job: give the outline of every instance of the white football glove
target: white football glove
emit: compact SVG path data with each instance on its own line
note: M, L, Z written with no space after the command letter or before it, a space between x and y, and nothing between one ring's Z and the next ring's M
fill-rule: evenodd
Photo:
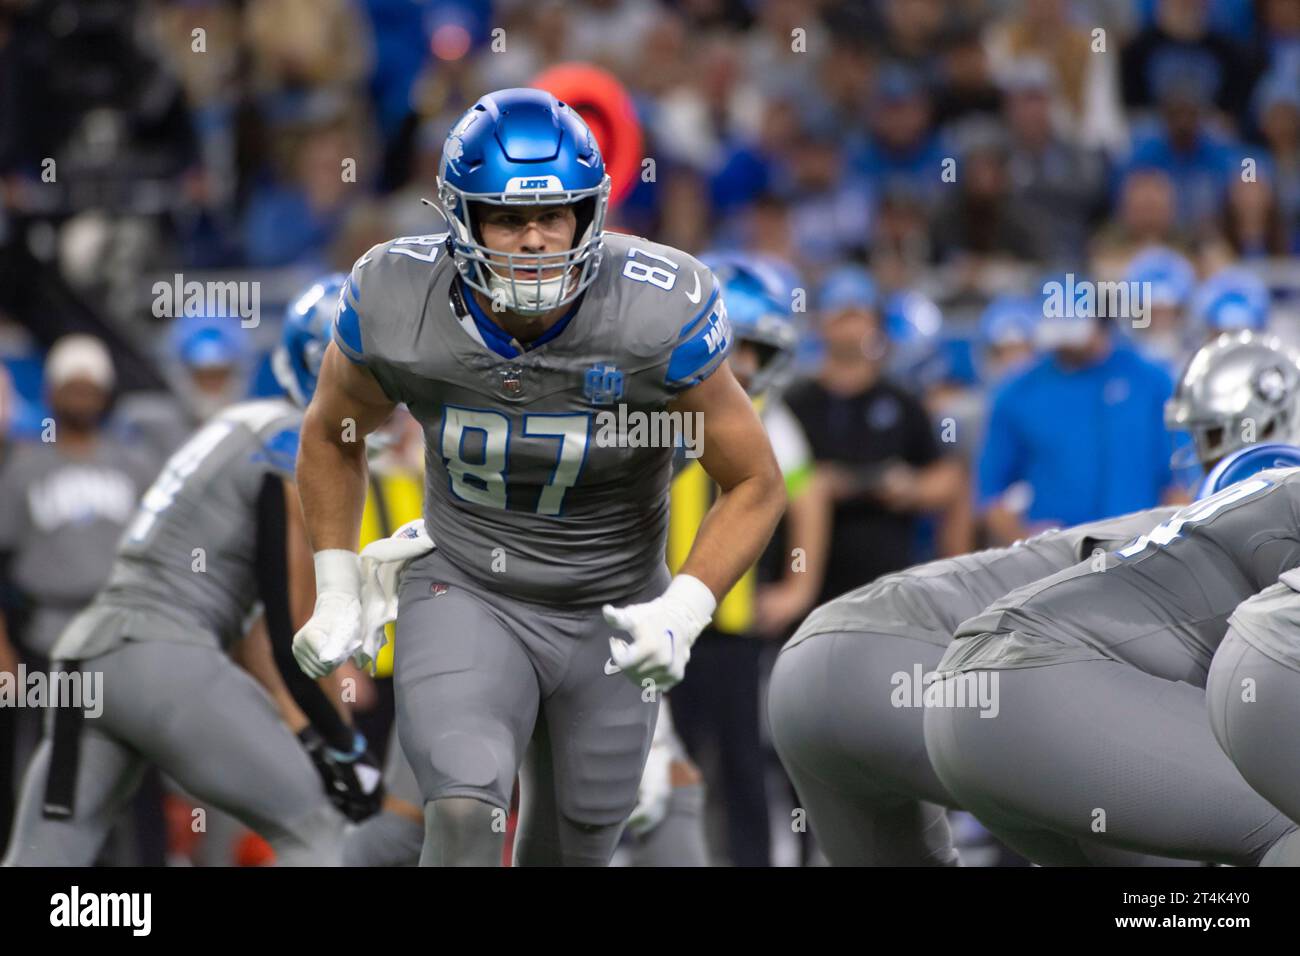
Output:
M610 636L611 660L634 683L640 685L647 679L652 680L660 691L666 691L682 680L692 645L713 615L717 602L709 588L693 576L678 574L661 596L649 602L619 607L605 605L602 610L605 619L611 626L624 631L632 638L630 642Z
M358 554L344 549L327 549L314 554L317 597L312 617L296 634L293 641L293 654L301 670L310 677L317 679L328 674L350 656L360 642L362 625L361 580Z

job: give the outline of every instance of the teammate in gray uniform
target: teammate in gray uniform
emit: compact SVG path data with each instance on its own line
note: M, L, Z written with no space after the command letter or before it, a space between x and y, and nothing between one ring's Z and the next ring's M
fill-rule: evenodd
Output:
M1013 591L961 626L938 667L942 679L934 686L945 701L958 702L974 688L991 688L997 701L996 719L985 719L971 706L932 707L925 714L925 746L937 775L960 802L1003 840L1039 863L1081 863L1081 845L1094 840L1126 850L1239 865L1300 863L1298 826L1249 786L1219 747L1206 716L1206 676L1234 609L1300 564L1300 469L1269 469L1189 506L1123 547Z
M425 428L427 462L426 525L437 549L409 564L401 578L394 667L399 738L420 785L426 818L424 864L495 863L500 859L505 811L522 761L521 824L515 847L517 863L606 864L633 805L662 692L680 680L693 642L723 595L760 553L783 509L782 479L751 403L723 364L732 336L710 270L677 250L629 236L603 234L608 182L592 133L573 111L539 90L510 90L485 96L454 126L444 148L438 195L450 233L394 239L367 252L351 272L317 393L304 424L299 477L316 560L318 595L315 615L295 639L295 652L307 673L319 676L343 660L359 632L358 525L365 493L362 437L402 401ZM670 409L703 426L688 437L722 492L682 572L670 580L664 559L672 438L646 428Z
M1227 633L1214 656L1206 684L1206 698L1212 731L1223 749L1252 787L1296 822L1300 822L1300 760L1292 743L1300 699L1300 570L1292 569L1279 576L1279 581L1238 605L1229 619ZM1207 480L1203 493L1214 494L1261 466L1300 466L1300 447L1275 444L1247 449L1227 458Z
M956 862L944 809L962 805L930 768L922 734L924 677L934 670L957 625L1009 590L1058 571L1153 527L1174 510L1156 510L1039 536L1017 546L932 563L883 578L838 598L813 613L781 652L768 694L775 744L800 795L815 833L832 863L920 864ZM1201 466L1208 470L1223 456L1247 445L1261 432L1289 435L1297 422L1298 372L1294 355L1278 341L1245 333L1226 334L1200 349L1188 364L1169 411L1170 425L1191 430ZM1152 860L1089 843L1086 859L1099 863L1148 863Z
M282 637L290 689L304 679L291 666L287 549L302 532L291 481L302 411L292 402L276 399L238 404L218 415L175 452L143 498L124 535L106 587L60 636L52 655L68 670L101 675L102 714L92 718L66 708L49 711L49 726L26 777L7 865L89 865L115 816L136 787L148 761L155 764L195 797L230 813L264 836L284 864L333 864L339 862L344 819L331 803L312 763L337 763L316 734L304 739L315 751L311 757L284 723L267 693L228 657L261 598L268 628ZM301 316L318 324L315 332L288 324L278 364L290 375L319 357L337 297L327 298L328 309L313 308L325 292L320 286ZM315 696L294 692L308 713L335 713L318 688Z
M963 806L934 774L924 750L922 694L958 624L1002 595L1151 529L1175 510L1164 508L1038 535L1012 546L936 561L883 577L833 600L813 611L781 650L770 681L768 705L774 745L796 789L818 842L832 865L953 865L958 862L944 808Z

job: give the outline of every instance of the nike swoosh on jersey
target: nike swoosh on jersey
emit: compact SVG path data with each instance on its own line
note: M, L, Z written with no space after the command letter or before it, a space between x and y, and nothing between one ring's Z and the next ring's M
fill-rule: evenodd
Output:
M604 665L604 673L607 675L614 675L622 672L622 668L614 663L611 658L606 661Z
M699 304L702 294L700 281L698 273L694 273L695 282L694 293L685 293L688 299L694 304Z

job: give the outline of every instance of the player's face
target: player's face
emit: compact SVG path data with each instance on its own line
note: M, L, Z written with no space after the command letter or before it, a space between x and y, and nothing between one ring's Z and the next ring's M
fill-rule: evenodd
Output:
M536 255L556 254L555 267L550 267L543 259L540 279L551 279L560 274L563 268L563 254L572 249L576 231L576 216L572 206L541 205L537 206L484 206L479 214L479 224L483 245L493 252ZM537 270L520 268L516 265L513 274L519 280L538 279ZM491 260L505 266L507 261L503 255L500 259L492 255ZM510 274L507 267L501 273Z
M85 379L73 379L61 385L50 393L49 400L56 419L69 425L76 430L91 430L98 424L106 409L109 396L107 392L97 384Z

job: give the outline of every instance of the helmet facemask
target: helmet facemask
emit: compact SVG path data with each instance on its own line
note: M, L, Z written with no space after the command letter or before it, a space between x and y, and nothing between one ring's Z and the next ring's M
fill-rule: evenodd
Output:
M582 190L493 193L466 193L443 180L439 180L438 203L453 230L453 254L464 283L510 311L522 314L543 314L572 302L595 280L603 249L603 230L610 185L607 175L597 187ZM571 249L541 254L500 252L485 246L474 212L478 204L501 206L573 206L576 218L575 243Z

